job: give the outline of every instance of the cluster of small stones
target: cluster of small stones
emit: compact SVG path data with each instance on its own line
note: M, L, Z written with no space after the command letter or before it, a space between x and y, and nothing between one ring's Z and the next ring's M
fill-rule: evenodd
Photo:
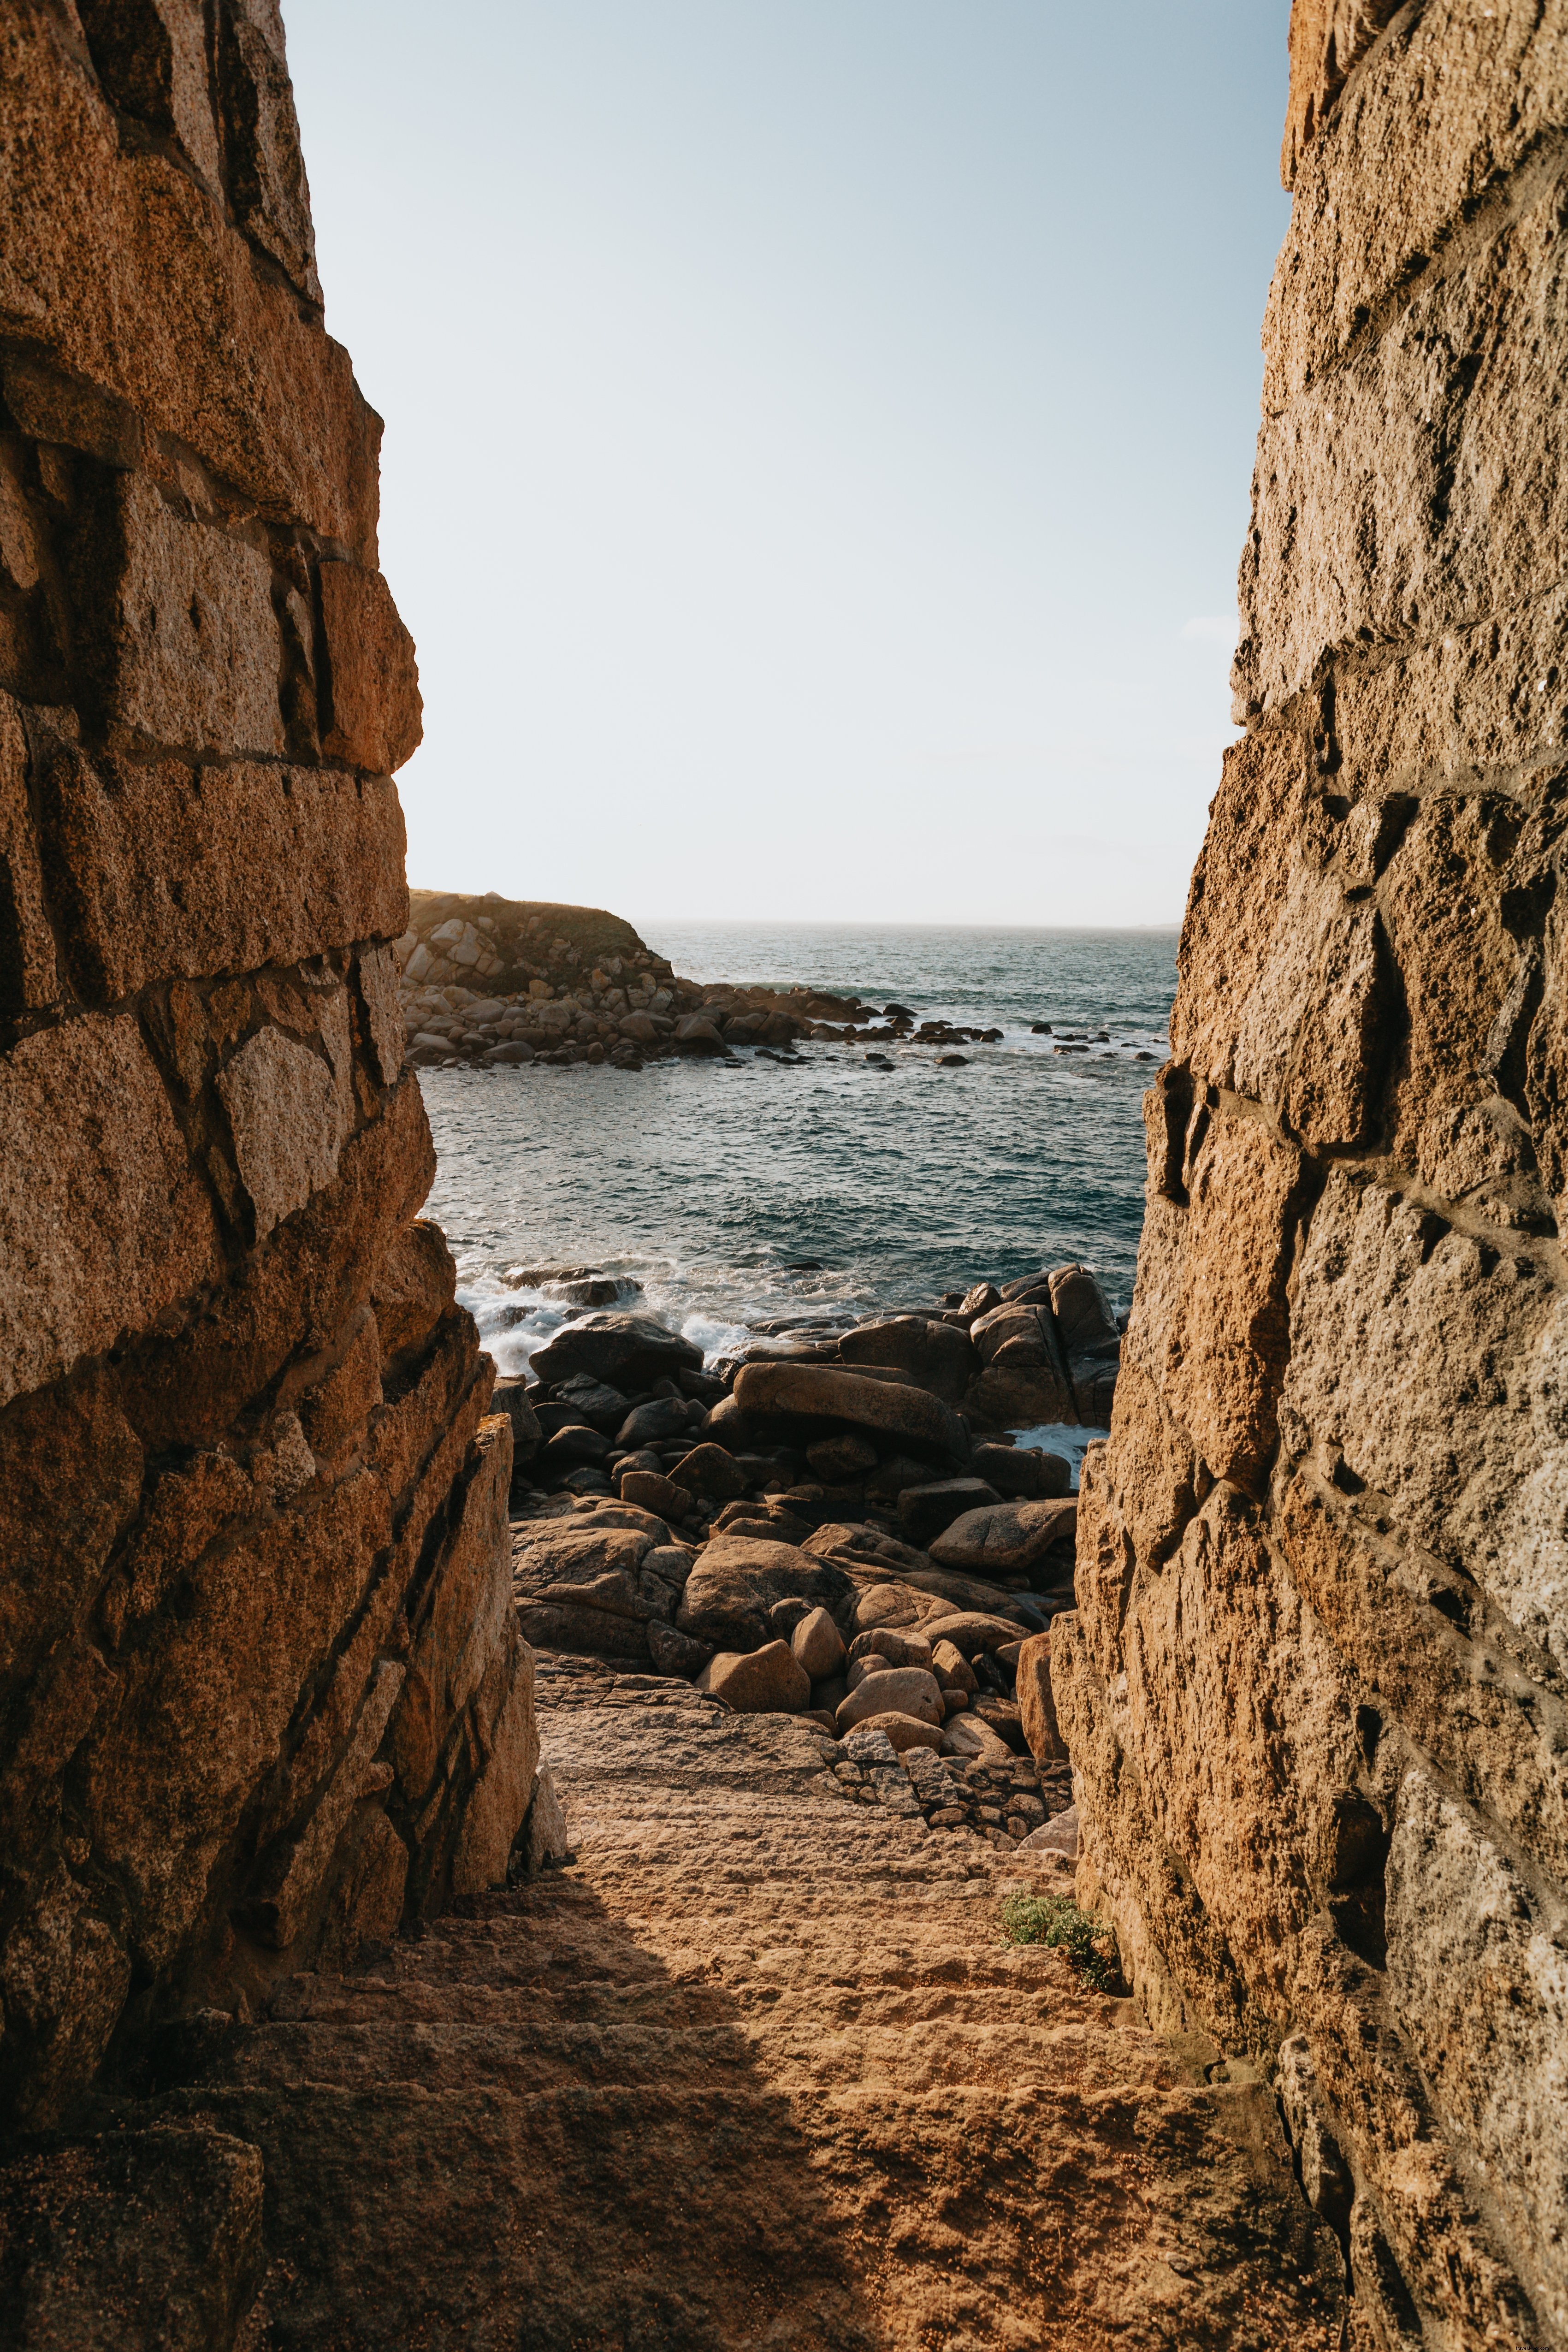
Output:
M1025 1753L1006 1763L942 1756L920 1747L898 1755L883 1733L863 1729L841 1739L820 1736L815 1742L830 1785L846 1802L876 1808L958 1839L977 1838L1008 1856L1050 1820L1063 1815L1072 1804L1071 1768L1063 1759L1038 1764ZM536 1706L541 1710L585 1706L697 1707L717 1717L728 1711L723 1699L672 1676L620 1671L594 1655L540 1652L536 1662Z
M1009 1764L942 1755L922 1747L897 1755L883 1734L852 1732L845 1741L822 1739L819 1750L835 1782L852 1802L878 1805L904 1817L919 1814L930 1830L978 1837L1009 1854L1049 1820L1066 1811L1072 1802L1070 1765L1057 1759L1039 1765L1022 1754Z

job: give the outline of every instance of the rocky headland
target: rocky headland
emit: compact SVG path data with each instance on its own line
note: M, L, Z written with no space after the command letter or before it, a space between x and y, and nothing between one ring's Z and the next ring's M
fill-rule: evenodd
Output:
M608 1066L634 1071L659 1058L695 1058L734 1063L739 1051L789 1063L798 1041L855 1046L869 1066L886 1061L879 1048L894 1045L928 1048L938 1066L962 1066L961 1045L999 1042L1003 1030L925 1017L903 1004L869 1005L857 996L823 993L800 982L782 989L680 978L623 920L601 910L482 897L412 891L409 929L395 946L401 967L399 993L409 1061L418 1068ZM1080 1053L1110 1035L1099 1031L1092 1040L1065 1032L1058 1050ZM1031 1024L1036 1034L1051 1035L1051 1024Z

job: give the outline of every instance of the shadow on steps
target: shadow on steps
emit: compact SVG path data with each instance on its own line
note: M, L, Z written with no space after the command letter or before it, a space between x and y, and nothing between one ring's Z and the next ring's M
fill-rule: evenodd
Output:
M482 1898L349 1977L293 1979L279 2012L189 2053L200 2079L179 2082L180 2055L171 2048L155 2110L169 2121L198 2121L260 2148L265 2165L266 2279L257 2313L239 2339L250 2352L389 2352L393 2347L576 2352L581 2347L862 2347L883 2339L867 2319L787 2099L764 2081L731 1997L716 1985L675 1980L580 1880L552 1874L529 1890Z

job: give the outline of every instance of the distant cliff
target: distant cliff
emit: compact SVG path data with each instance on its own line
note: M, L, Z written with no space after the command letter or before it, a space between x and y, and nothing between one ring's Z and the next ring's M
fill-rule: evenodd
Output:
M1303 2186L1344 2241L1366 2331L1376 2345L1536 2346L1568 2341L1568 1423L1562 1370L1568 1314L1560 1234L1568 1187L1568 942L1563 884L1568 826L1568 470L1563 462L1564 218L1568 218L1568 9L1554 0L1295 1L1288 157L1295 210L1274 280L1235 683L1246 737L1228 753L1186 912L1169 1064L1150 1100L1147 1218L1108 1449L1089 1458L1080 1508L1076 1612L1052 1631L1052 1675L1083 1802L1083 1897L1109 1910L1150 2011L1263 2063L1279 2089Z

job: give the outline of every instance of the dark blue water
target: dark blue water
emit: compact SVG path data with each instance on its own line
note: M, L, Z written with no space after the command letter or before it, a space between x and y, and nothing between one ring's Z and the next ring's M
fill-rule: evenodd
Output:
M463 1293L503 1370L517 1370L565 1311L535 1292L503 1286L508 1267L589 1264L641 1281L650 1305L713 1351L729 1346L753 1322L828 1307L861 1312L934 1300L941 1292L1074 1258L1095 1266L1118 1305L1129 1297L1144 1202L1143 1094L1163 1058L1175 979L1176 931L1091 932L651 924L643 933L685 976L849 990L972 1025L1001 1026L1001 1044L965 1046L968 1067L939 1070L934 1048L894 1047L892 1075L868 1069L862 1048L805 1044L800 1068L746 1059L736 1068L681 1061L628 1075L604 1067L428 1071L421 1076L440 1162L428 1212L445 1227L458 1259ZM1033 1021L1109 1037L1070 1057L1029 1033ZM787 1271L800 1257L821 1260L821 1272Z

